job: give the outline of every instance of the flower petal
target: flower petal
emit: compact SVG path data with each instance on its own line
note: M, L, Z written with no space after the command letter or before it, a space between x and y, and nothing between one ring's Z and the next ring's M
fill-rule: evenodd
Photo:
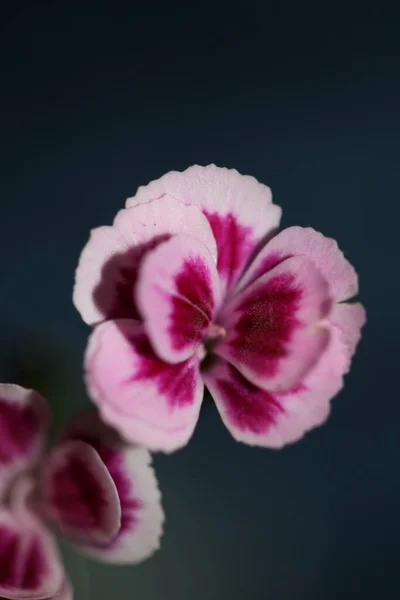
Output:
M36 392L11 384L0 384L0 499L5 492L10 481L24 470L35 466L42 453L49 417L46 401Z
M130 256L129 246L123 235L114 228L104 226L92 230L88 241L81 254L76 272L73 294L73 301L83 320L90 325L94 325L115 314L126 314L132 311L132 289L128 276L129 268L136 258Z
M298 383L314 365L327 345L329 337L328 329L319 326L319 321L328 314L331 305L326 281L309 260L301 257L296 257L287 260L273 269L227 303L220 317L220 324L229 332L224 341L215 347L215 353L231 362L253 384L268 390L280 391L290 389Z
M71 439L77 439L92 446L101 458L115 485L119 498L121 510L121 527L110 543L82 548L84 552L106 562L132 564L139 562L149 557L158 549L163 528L164 514L161 505L161 497L155 475L151 465L151 456L145 449L128 445L122 441L115 431L103 424L95 409L89 409L77 415L68 428L65 435Z
M147 333L158 356L169 363L177 363L187 359L193 354L206 335L216 310L219 306L221 297L219 277L211 256L206 247L191 236L177 235L147 255L143 262L137 287L137 304L144 320Z
M239 289L243 289L278 264L289 257L298 256L304 256L313 262L325 278L329 284L330 294L333 300L337 302L351 298L358 293L358 280L357 275L352 265L348 262L339 248L336 241L325 236L311 228L304 228L296 226L285 229L272 239L255 258L239 283Z
M225 289L230 287L237 279L259 242L278 227L281 215L281 209L272 203L270 189L257 181L254 177L241 175L234 169L219 168L214 165L202 166L195 165L181 173L173 171L146 186L139 187L135 197L127 199L127 206L136 206L167 193L201 209L207 217L211 225L218 246L218 269Z
M47 459L42 474L41 486L44 509L45 514L63 535L84 544L102 544L108 542L115 537L121 527L121 509L118 495L114 482L99 455L93 447L80 441L74 440L56 446Z
M203 395L203 385L198 369L198 359L195 355L191 359L175 365L166 364L155 355L141 324L130 320L120 320L105 323L95 329L89 341L85 362L86 380L90 395L99 407L104 420L116 428L127 441L140 444L153 450L173 451L185 445L191 436L198 418Z
M64 576L57 548L51 535L29 510L26 504L27 499L32 490L32 482L24 480L19 483L18 489L14 494L10 511L4 508L0 509L0 598L21 600L26 599L36 600L52 597L59 593L63 586Z
M145 243L161 235L167 234L171 235L184 234L193 236L207 248L215 261L217 260L217 245L208 221L197 207L188 205L176 198L166 194L162 198L156 199L134 207L123 209L116 215L113 226L122 233L129 244L140 244Z
M278 448L298 440L308 431L322 424L327 419L330 409L330 401L340 390L343 384L342 376L345 368L345 356L342 343L333 331L328 348L310 374L296 387L286 392L276 393L263 390L249 382L235 367L219 358L203 375L205 382L213 397L224 422L234 438L247 444L273 448Z
M333 309L329 317L329 322L339 330L342 341L345 347L347 359L346 368L346 373L349 370L351 361L361 336L361 330L366 321L366 313L364 307L359 303L349 304L351 303L340 303L334 305Z
M73 588L69 580L66 578L61 588L55 595L48 599L49 600L73 600Z
M116 216L113 227L102 227L92 230L90 239L83 250L78 265L73 296L74 303L85 322L91 325L99 323L106 319L127 318L139 318L134 302L133 293L141 261L147 252L176 233L183 233L192 235L201 241L209 250L215 261L217 254L216 243L208 221L198 208L185 205L177 199L165 196L162 200L155 200L134 208L121 210Z

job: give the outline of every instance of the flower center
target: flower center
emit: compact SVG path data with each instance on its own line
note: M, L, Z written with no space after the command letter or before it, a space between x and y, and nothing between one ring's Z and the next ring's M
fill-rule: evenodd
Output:
M199 346L197 350L197 354L202 362L206 356L211 354L214 348L222 338L223 338L228 334L225 328L215 323L210 323L202 342Z
M224 337L228 334L227 333L225 328L217 324L211 323L208 329L205 337L205 341L209 341L211 342L219 339Z

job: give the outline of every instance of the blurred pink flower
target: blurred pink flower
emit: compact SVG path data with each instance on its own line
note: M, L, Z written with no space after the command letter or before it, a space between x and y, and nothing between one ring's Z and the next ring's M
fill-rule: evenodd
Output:
M272 203L270 189L248 176L241 176L237 171L213 166L193 166L182 173L172 172L138 190L117 215L112 226L95 228L83 251L76 274L74 302L86 322L95 327L88 345L85 364L87 386L105 421L116 427L125 438L154 450L172 451L185 445L193 433L199 414L205 384L212 394L222 418L234 438L252 445L279 447L300 438L306 431L321 424L328 416L331 398L340 391L366 317L360 304L346 302L358 293L357 275L336 244L310 228L292 227L277 233L282 210Z
M50 526L65 535L86 553L106 562L119 563L136 563L150 556L158 547L162 531L163 515L157 483L151 465L151 457L145 449L125 445L116 434L101 423L95 410L85 411L72 422L47 456L43 454L49 417L46 401L36 392L14 385L0 384L0 599L43 599L72 600L73 592L66 574Z

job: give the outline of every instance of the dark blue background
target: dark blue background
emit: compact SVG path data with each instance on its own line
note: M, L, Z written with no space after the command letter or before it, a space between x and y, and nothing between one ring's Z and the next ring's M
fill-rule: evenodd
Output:
M59 422L87 400L81 378L81 360L88 332L72 306L71 293L75 265L90 228L107 223L137 187L170 170L214 162L253 175L270 186L284 213L283 225L311 225L337 240L360 274L362 298L370 318L344 391L335 399L330 422L295 445L279 452L250 448L232 441L211 403L206 403L195 436L187 448L170 457L156 456L155 464L163 492L167 521L162 549L153 559L136 568L101 567L66 551L77 600L119 598L191 600L204 599L365 599L396 595L398 587L400 477L398 366L399 356L399 227L400 95L398 18L383 2L370 6L348 2L340 13L329 3L276 2L217 9L211 2L180 7L92 2L16 2L3 9L0 30L1 81L0 274L0 377L36 386L51 397Z

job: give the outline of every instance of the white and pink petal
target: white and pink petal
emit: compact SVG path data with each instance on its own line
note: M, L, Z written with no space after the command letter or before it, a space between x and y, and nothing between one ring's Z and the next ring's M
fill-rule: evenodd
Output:
M117 490L108 470L96 450L90 445L79 440L70 440L58 445L54 448L47 458L42 470L41 483L41 497L43 513L59 532L77 542L84 544L105 544L114 538L120 529L121 525L121 508Z
M336 332L332 331L328 348L315 367L305 379L293 389L283 392L273 392L261 389L250 382L232 365L221 359L217 359L203 374L205 382L215 401L224 423L235 439L250 445L273 448L278 448L298 440L308 431L325 423L330 411L330 400L342 389L345 364L344 348Z
M165 363L154 352L142 324L129 320L120 320L105 323L95 329L90 338L85 359L86 382L90 395L99 408L103 419L110 425L116 428L127 441L145 446L151 450L171 452L185 445L193 433L198 418L203 396L203 384L199 372L199 358L195 355L182 363L174 364Z
M132 311L132 287L129 280L132 264L136 264L136 258L130 250L129 245L122 234L113 227L103 226L92 230L88 241L81 253L75 276L75 283L73 293L73 301L83 320L90 325L94 325L116 315L129 316Z
M0 500L7 490L9 483L21 472L34 468L42 456L49 419L49 414L46 401L37 392L11 384L0 384Z
M234 169L220 168L214 165L202 166L194 165L181 173L173 171L146 186L139 187L135 196L127 200L127 206L137 206L150 200L168 195L178 198L188 204L199 207L208 218L216 240L218 249L218 268L225 290L235 283L258 244L278 228L282 210L272 203L271 190L251 176L243 176Z
M207 248L216 263L217 259L217 248L215 239L208 220L197 206L184 203L181 199L166 194L161 199L153 199L137 206L120 210L115 217L113 225L124 237L129 245L140 246L160 237L160 236L182 234L193 236Z
M299 383L313 367L326 348L329 340L329 331L318 324L329 312L331 304L327 282L313 264L304 257L295 257L284 261L234 297L225 305L218 321L227 330L227 336L215 347L214 352L219 356L229 361L253 384L266 390L281 391L290 389Z
M206 246L215 260L217 255L216 243L210 226L206 218L198 208L188 206L169 196L161 201L156 200L134 208L121 210L116 216L112 227L100 227L91 231L91 236L81 254L77 270L73 295L73 300L84 321L93 326L107 319L126 318L138 319L139 315L134 300L134 291L141 262L145 255L159 244L177 233L183 233L194 236Z
M354 297L358 292L358 277L353 267L344 256L336 241L327 237L311 228L306 228L295 226L283 230L269 241L254 259L238 284L238 289L242 289L289 257L303 256L311 260L328 282L331 296L334 302L339 302Z
M334 305L333 309L329 316L329 321L340 333L340 337L344 345L346 357L346 372L348 372L354 354L361 337L361 332L366 320L366 312L363 306L359 303L339 303Z
M95 409L89 409L77 415L66 430L62 444L67 440L77 440L81 443L88 444L98 453L114 484L118 495L120 506L120 529L109 542L101 544L82 545L83 551L102 561L123 564L133 564L146 559L158 549L163 528L164 516L161 504L161 496L151 462L151 456L145 449L126 444L116 432L101 421Z
M146 331L158 356L167 362L178 363L191 357L204 339L221 302L221 294L219 277L212 257L206 247L190 235L177 235L148 254L143 262L136 291L137 303L145 324Z

